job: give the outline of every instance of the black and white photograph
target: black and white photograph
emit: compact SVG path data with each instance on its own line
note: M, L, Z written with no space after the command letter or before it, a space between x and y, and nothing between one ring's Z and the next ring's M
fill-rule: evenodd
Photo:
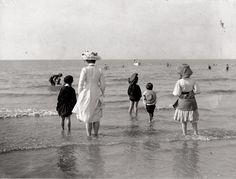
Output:
M236 39L236 0L0 0L0 178L49 178L148 179L152 178L181 179L225 179L236 178Z

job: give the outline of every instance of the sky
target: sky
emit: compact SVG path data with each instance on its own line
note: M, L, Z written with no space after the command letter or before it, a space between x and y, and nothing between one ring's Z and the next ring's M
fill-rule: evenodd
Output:
M0 0L0 59L80 59L83 51L88 50L95 51L104 59L215 59L236 59L236 0Z

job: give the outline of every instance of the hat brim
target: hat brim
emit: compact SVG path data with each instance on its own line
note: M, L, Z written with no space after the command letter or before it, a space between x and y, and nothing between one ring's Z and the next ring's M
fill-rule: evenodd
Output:
M82 56L82 59L85 60L93 60L98 61L96 60L101 60L101 57L99 56L92 56L88 57L86 56Z

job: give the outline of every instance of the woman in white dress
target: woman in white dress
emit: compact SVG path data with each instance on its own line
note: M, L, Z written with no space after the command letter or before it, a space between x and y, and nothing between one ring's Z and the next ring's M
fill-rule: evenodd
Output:
M72 112L76 114L77 118L84 122L85 122L87 136L91 136L92 128L94 131L94 135L97 136L98 134L100 124L100 120L102 116L103 100L105 88L105 82L103 74L101 69L98 69L95 64L96 61L100 59L100 57L96 54L98 53L92 52L87 51L82 54L82 58L88 63L88 66L82 68L79 81L78 88L78 95L77 102Z
M177 68L177 72L180 76L180 78L176 83L175 87L172 94L179 97L177 101L174 105L175 109L176 108L174 116L174 120L176 120L182 123L182 127L183 135L187 135L187 124L188 122L192 123L193 130L195 135L198 135L197 121L199 120L199 116L197 103L195 97L196 94L200 93L200 90L198 84L192 79L190 77L193 73L189 65L185 64L183 64Z

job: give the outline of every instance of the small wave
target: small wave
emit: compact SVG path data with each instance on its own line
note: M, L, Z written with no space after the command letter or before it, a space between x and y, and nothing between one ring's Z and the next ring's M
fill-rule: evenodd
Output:
M36 144L32 146L13 146L3 149L5 148L1 149L0 148L0 153L6 153L18 151L22 151L37 150L47 149L54 148L58 148L66 146L76 146L87 145L89 144L85 144L71 143L63 143L61 144L55 144L39 145Z
M123 98L121 97L126 98L127 102L128 100L128 95L123 93L118 93L112 92L114 93L105 94L105 100L107 96L108 97L110 97Z
M209 94L235 94L236 92L236 90L224 90L218 89L220 90L212 90L206 92Z
M123 99L125 100L115 100L111 101L113 100L105 101L106 104L111 104L120 103L118 104L123 103L127 103L127 100Z
M198 81L207 82L211 82L224 81L235 81L236 79L228 78L205 78L203 79L198 79Z
M17 146L5 149L1 149L0 152L1 153L7 153L17 151L21 151L34 150L47 149L51 148L60 147L59 145L49 145L45 146L30 146L32 147L23 146L19 147Z
M16 118L27 117L35 117L50 116L54 116L58 115L56 111L51 111L39 109L19 109L11 110L3 108L1 108L0 111L0 119Z
M58 141L54 144L48 143L35 143L35 142L31 144L27 143L24 144L20 143L21 146L11 144L8 146L0 147L0 153L7 153L17 151L22 151L37 150L55 148L59 148L67 146L69 147L94 146L102 146L106 147L113 146L117 146L121 145L132 146L136 143L142 144L146 148L149 150L153 150L159 148L161 143L172 143L188 141L192 141L209 142L217 140L236 140L236 131L230 130L220 129L205 129L199 130L199 135L193 135L192 132L185 136L184 137L180 131L164 130L163 128L162 130L158 129L142 128L138 125L132 126L104 126L105 131L108 130L110 131L99 134L99 140L92 141L86 140L78 142L77 140L70 141L64 142Z
M14 97L32 97L37 96L48 97L53 95L54 94L46 93L2 93L1 92L0 97L7 97L5 96Z
M7 90L13 89L10 87L4 87L2 86L0 90L2 91Z
M45 88L52 87L50 85L40 84L38 85L31 85L28 87L33 88ZM62 86L57 86L60 87ZM55 87L55 86L54 85L54 87Z
M146 130L141 130L137 127L133 127L132 129L128 130L125 131L124 134L129 136L132 137L151 136L158 136L158 140L160 143L165 142L163 143L170 142L189 141L205 141L226 140L235 140L236 138L236 131L221 129L209 129L199 130L199 135L194 135L190 133L189 135L183 136L181 133L168 130L154 130L150 131Z
M112 80L110 81L117 82L117 81L120 82L120 81L124 82L124 81L128 83L128 78L114 78L109 80Z

